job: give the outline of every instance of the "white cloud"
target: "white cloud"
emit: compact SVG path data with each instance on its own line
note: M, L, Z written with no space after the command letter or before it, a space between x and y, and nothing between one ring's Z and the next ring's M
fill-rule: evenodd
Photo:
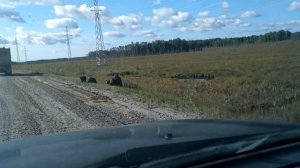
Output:
M85 4L81 4L78 8L76 5L55 5L54 8L54 12L57 16L61 16L75 18L93 19L94 19L94 14L91 10L95 9L93 7L89 7ZM98 9L102 11L100 11L101 19L107 19L108 15L108 11L106 7L104 6L99 6Z
M0 44L8 44L10 42L8 40L1 36L0 37Z
M125 28L135 30L133 29L138 29L142 27L142 16L134 14L131 14L127 16L126 15L118 16L110 19L109 22L111 24L116 28L120 28L124 29Z
M152 0L155 5L158 5L162 2L160 0Z
M212 17L208 17L210 18L205 18L197 19L197 20L194 24L195 28L200 31L205 31L203 32L212 31L218 29L222 27L225 27L226 24L222 21L219 19L214 18Z
M122 33L117 31L109 31L111 32L106 32L102 33L105 35L103 36L112 37L121 38L125 37L125 34Z
M45 21L45 26L46 24L47 28L52 29L59 28L63 28L67 27L73 29L74 29L78 28L78 25L76 21L70 18L63 18L59 19L50 19Z
M294 25L300 25L300 20L291 20L287 23Z
M5 30L7 32L11 32L12 30L12 28L8 27L6 27Z
M174 15L170 18L173 20L177 22L183 22L187 21L190 17L189 13L187 12L178 12L177 15Z
M222 15L218 17L210 17L208 16L208 12L203 13L202 11L201 13L199 13L193 24L194 25L183 26L178 29L179 31L184 32L198 32L196 31L205 32L209 32L216 31L224 27L228 26L243 27L247 27L251 26L250 24L246 23L245 23L239 19L226 16L227 15Z
M5 18L15 22L19 22L23 23L25 22L23 18L20 15L15 9L14 7L8 6L0 5L0 18Z
M300 2L294 1L293 1L290 5L288 9L289 10L291 11L300 10Z
M239 19L226 16L227 15L222 15L218 17L213 17L209 16L209 12L207 11L199 12L196 18L197 19L192 20L192 17L186 12L177 12L175 11L171 8L161 8L161 9L153 11L153 16L151 17L146 18L146 22L147 21L151 22L153 26L161 27L178 28L177 30L181 31L182 32L192 32L196 31L207 32L215 31L227 26L247 27L252 26L248 23L246 23Z
M204 12L199 12L198 15L198 17L203 17L201 18L209 17L209 12L207 11L202 11Z
M285 30L300 31L299 26L300 28L300 20L289 20L291 21L284 22L268 23L267 23L260 25L256 26L257 29L260 29L268 31Z
M224 1L223 3L222 1L222 8L226 10L230 8L230 6L228 2Z
M65 31L54 33L47 33L31 31L26 31L21 27L17 27L16 30L16 37L19 41L23 41L26 42L30 44L36 44L51 45L59 43L65 43L66 41ZM73 38L79 37L80 35L81 30L79 29L71 29L69 32L71 40ZM14 41L14 37L9 37L9 41L12 43Z
M240 16L243 18L252 18L262 16L254 11L246 11Z
M190 21L191 17L189 13L187 12L180 12L182 11L176 12L174 9L170 8L162 8L158 9L154 9L153 12L153 16L151 17L146 17L145 20L149 22L154 26L161 27L167 27L174 28L179 26Z
M158 38L159 37L157 33L156 33L152 30L142 30L144 31L139 31L135 33L135 35L149 38Z
M159 17L171 17L175 12L175 10L171 8L160 8L158 9L154 9L153 11L153 15Z
M243 22L239 19L234 19L232 23L237 26L244 27L248 27L252 25L249 23L245 23Z
M247 27L251 25L248 23L244 23L241 19L225 16L227 15L222 15L218 17L218 19L220 22L225 24L226 25L232 25L242 27Z
M195 27L180 27L178 30L178 31L183 32L193 32L197 31Z
M55 4L60 4L61 2L61 0L8 0L10 1L6 0L0 0L0 4L5 4L14 6L25 5L32 5L30 4L39 5Z

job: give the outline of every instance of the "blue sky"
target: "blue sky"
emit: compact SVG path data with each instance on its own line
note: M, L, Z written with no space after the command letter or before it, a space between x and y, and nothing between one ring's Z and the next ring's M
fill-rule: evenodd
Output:
M106 48L127 44L132 42L151 41L160 39L165 40L179 37L185 39L205 39L219 37L231 37L244 36L263 33L282 29L289 30L293 32L300 31L300 0L185 0L99 0L99 7L101 11L102 26L105 44ZM68 25L71 36L71 48L73 57L85 56L90 51L95 50L94 27L94 13L90 10L94 8L92 0L24 0L0 0L0 47L11 47L12 59L16 61L16 51L13 39L17 38L19 43L19 50L22 62L24 59L24 46L26 46L28 55L28 60L59 58L67 57L67 53L65 29Z

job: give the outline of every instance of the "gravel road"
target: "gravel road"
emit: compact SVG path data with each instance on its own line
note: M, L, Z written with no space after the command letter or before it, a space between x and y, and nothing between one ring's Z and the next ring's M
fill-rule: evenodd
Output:
M72 83L64 82L45 77L33 76L14 76L10 77L4 76L0 76L0 142L2 142L29 136L39 135L90 129L101 127L109 127L136 123L149 122L157 120L176 119L201 118L201 116L189 113L179 113L169 109L156 108L150 109L145 104L137 102L123 95L119 95L108 91L93 88L92 85L80 85Z

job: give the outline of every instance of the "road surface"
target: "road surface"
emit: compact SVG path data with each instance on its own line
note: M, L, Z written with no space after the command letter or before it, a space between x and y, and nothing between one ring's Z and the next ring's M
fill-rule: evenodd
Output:
M155 108L151 109L146 108L142 103L136 102L125 96L113 94L107 91L96 89L92 87L94 85L81 85L68 83L45 77L35 76L0 76L0 142L8 141L25 137L46 134L50 134L73 131L91 129L99 127L106 127L117 126L136 123L149 122L156 120L173 119L201 118L201 116L185 113L180 114L168 109Z

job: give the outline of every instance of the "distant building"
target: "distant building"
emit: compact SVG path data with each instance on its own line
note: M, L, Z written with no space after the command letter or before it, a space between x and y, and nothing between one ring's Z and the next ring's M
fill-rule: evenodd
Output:
M0 73L4 73L6 75L10 75L12 74L11 61L11 57L10 48L0 48Z

